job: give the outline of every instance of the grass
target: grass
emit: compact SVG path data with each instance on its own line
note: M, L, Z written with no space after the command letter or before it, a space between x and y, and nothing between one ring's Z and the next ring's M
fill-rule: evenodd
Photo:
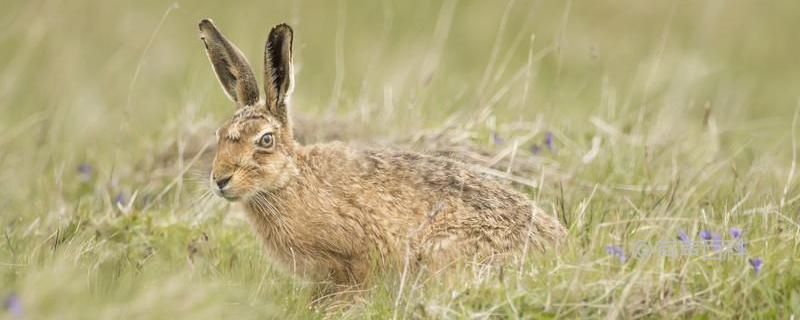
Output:
M232 6L216 2L197 2L50 0L5 3L0 14L0 218L0 298L7 298L0 318L59 319L114 318L490 318L788 318L800 316L800 188L798 164L800 66L796 62L797 2L704 1L612 2L360 1L247 2ZM292 106L304 141L344 140L358 145L382 145L448 154L476 164L525 192L569 227L569 239L558 252L528 256L491 271L463 265L446 274L387 275L371 290L347 305L320 310L311 309L312 286L273 269L238 208L207 195L206 180L214 130L233 110L212 75L195 26L203 16L213 18L258 69L268 27L284 20L296 28L297 85ZM711 256L636 256L636 244L675 240L681 230L695 241L704 229L728 239L732 227L742 229L747 254L716 260ZM626 253L625 262L605 250L617 245ZM748 259L761 259L764 265L757 274Z

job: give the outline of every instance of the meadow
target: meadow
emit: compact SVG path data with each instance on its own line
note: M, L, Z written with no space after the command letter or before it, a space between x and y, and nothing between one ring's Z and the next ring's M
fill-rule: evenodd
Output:
M51 319L478 318L700 318L796 318L800 313L800 176L797 171L800 130L800 65L797 61L800 2L728 0L620 1L397 1L190 1L8 0L0 5L0 280L0 319ZM291 106L298 136L306 143L340 140L357 146L402 148L450 156L480 166L486 174L522 190L568 228L568 238L558 250L524 256L491 270L464 264L442 274L383 274L377 284L346 302L313 308L313 285L273 269L239 206L210 195L207 178L215 146L214 132L234 111L215 78L198 35L197 22L211 17L259 71L266 34L271 26L285 21L294 27L296 87Z

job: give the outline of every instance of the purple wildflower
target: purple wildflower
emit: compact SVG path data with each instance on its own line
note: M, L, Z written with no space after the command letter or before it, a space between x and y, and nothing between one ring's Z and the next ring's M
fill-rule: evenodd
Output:
M683 242L686 243L687 243L690 241L688 236L683 230L679 230L678 235L678 239Z
M89 164L83 163L77 166L76 170L81 180L83 181L87 181L91 179L92 172L92 168Z
M737 228L738 227L734 227L729 230L731 236L738 241L736 241L734 249L737 252L745 252L745 245L743 239L741 239L742 233L741 229Z
M735 239L739 239L742 234L742 231L738 228L734 227L730 229L730 235Z
M505 140L496 132L493 132L492 135L492 142L496 145L501 145L505 144Z
M626 261L626 257L624 251L621 247L613 245L609 245L605 247L606 252L611 255L615 256L619 259L622 264Z
M124 205L126 201L124 194L120 192L120 193L117 194L114 201L116 205L117 204L120 205Z
M552 151L553 149L553 136L552 132L547 131L545 134L545 143L548 149Z
M759 274L763 265L763 260L759 258L750 258L749 261L750 264L753 268L757 276Z
M12 293L11 295L6 298L4 306L6 310L7 310L13 315L17 317L23 317L23 312L22 303L17 295Z
M699 233L699 235L704 241L705 239L706 244L710 244L712 248L714 251L718 251L721 249L722 241L720 235L717 234L709 231L704 230Z
M535 144L531 146L530 145L530 150L532 154L536 155L540 153L541 151L541 147L539 145Z

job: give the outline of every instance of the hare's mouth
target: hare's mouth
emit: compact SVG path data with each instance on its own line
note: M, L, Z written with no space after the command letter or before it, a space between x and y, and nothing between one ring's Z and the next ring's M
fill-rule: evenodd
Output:
M240 200L240 197L236 196L228 195L224 195L223 193L222 197L228 201L234 202Z
M215 187L214 192L216 195L225 199L228 201L233 202L237 201L241 199L242 198L238 195L233 194L229 188L223 189L216 189Z

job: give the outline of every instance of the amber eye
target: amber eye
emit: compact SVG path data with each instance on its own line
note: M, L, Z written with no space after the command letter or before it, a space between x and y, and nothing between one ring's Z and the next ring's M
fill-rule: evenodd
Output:
M273 133L269 132L268 132L261 136L259 140L259 146L263 147L264 148L271 148L274 143Z

